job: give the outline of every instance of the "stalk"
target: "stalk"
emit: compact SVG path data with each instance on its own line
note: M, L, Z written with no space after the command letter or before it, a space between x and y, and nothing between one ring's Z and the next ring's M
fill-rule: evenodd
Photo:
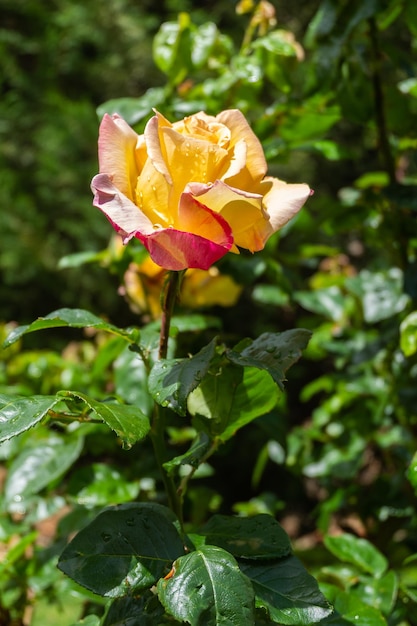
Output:
M164 484L169 506L176 515L183 528L183 522L182 499L177 492L175 484L173 480L166 471L163 464L168 459L168 455L165 437L165 409L155 402L153 413L150 436L153 446L155 456ZM174 308L182 278L184 272L171 271L168 275L162 295L162 311L160 337L158 358L163 359L167 358L169 336L171 321Z

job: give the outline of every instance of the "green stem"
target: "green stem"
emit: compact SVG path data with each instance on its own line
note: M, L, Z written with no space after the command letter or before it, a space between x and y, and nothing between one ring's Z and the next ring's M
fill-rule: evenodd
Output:
M177 492L174 481L164 468L164 462L168 460L168 455L165 437L165 409L155 403L152 420L151 431L150 435L153 446L155 456L164 484L169 506L176 515L182 527L183 523L182 500ZM164 289L162 296L162 312L159 349L158 359L163 359L167 358L169 334L172 316L182 277L184 272L173 272L168 274Z

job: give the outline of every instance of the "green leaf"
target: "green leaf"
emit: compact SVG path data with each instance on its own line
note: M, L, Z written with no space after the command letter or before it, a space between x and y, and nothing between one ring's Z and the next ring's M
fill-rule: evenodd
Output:
M340 614L349 622L363 626L387 626L387 622L382 615L379 610L367 604L353 594L346 592L340 592L336 595L335 602L335 607Z
M152 109L157 107L166 100L167 92L165 88L161 87L153 87L146 90L146 91L140 98L132 98L128 97L109 100L102 104L97 109L97 114L101 120L106 112L110 115L115 113L119 114L128 124L133 126L144 118L153 114Z
M416 494L417 496L417 452L416 452L413 457L410 464L407 475L409 480L413 487Z
M136 332L124 330L106 322L88 311L81 309L76 309L62 308L51 313L44 317L40 317L29 325L20 326L14 329L7 337L3 345L4 349L18 340L25 334L44 329L62 327L81 328L88 327L106 331L120 336L133 343Z
M221 548L214 546L205 546L200 549L184 556L175 561L172 576L165 580L158 581L157 589L158 595L167 612L174 616L179 621L186 622L194 626L254 626L254 596L252 587L247 577L243 575L234 557Z
M196 67L202 67L208 60L219 35L219 32L216 25L212 22L205 22L198 27L195 32L192 33L192 45L191 54L192 64Z
M346 297L336 285L331 287L320 289L313 291L299 291L294 293L294 299L305 309L325 316L333 321L339 321L343 318L346 306Z
M125 448L129 448L137 442L145 437L150 429L149 419L138 407L111 402L102 402L95 400L81 392L65 390L58 392L57 396L61 399L70 399L81 400L95 415L99 419L108 425L117 435L121 440Z
M126 346L113 362L115 394L122 399L128 404L137 406L145 415L151 415L154 404L148 390L148 374L147 367L139 354L135 351L131 350L132 345Z
M364 318L367 323L374 323L388 318L404 310L410 298L403 291L403 272L398 268L392 266L389 270L378 272L371 272L367 270L362 270L358 276L347 279L346 284L350 291L356 295L361 299L362 303Z
M409 357L417 352L417 311L413 311L403 320L400 326L400 346L405 356Z
M186 404L188 396L200 383L202 379L207 373L212 361L216 354L216 339L213 339L209 344L192 357L187 359L166 359L157 361L150 372L148 384L150 393L156 402L164 407L168 407L180 415L185 416L187 408Z
M206 544L214 544L228 551L237 558L256 559L274 559L288 556L292 550L288 535L280 525L270 514L260 514L247 518L233 517L222 515L214 515L203 528L202 532L206 538Z
M384 615L389 616L396 602L398 590L398 579L396 573L392 570L390 570L380 578L374 577L370 580L369 576L363 577L362 581L350 590L351 594L366 604L380 610Z
M100 618L95 615L88 615L88 616L80 620L75 623L71 624L71 626L100 626Z
M85 507L96 507L105 506L110 502L115 502L120 503L131 501L137 498L140 490L139 480L132 482L128 482L124 476L111 465L106 463L91 463L75 471L70 480L68 488L68 492L76 502Z
M154 626L161 623L164 610L157 598L151 592L142 594L139 598L128 596L114 599L101 626Z
M319 622L332 613L332 609L320 591L316 581L305 569L299 560L293 555L275 562L267 562L260 564L255 563L241 562L240 567L252 582L255 592L257 607L266 609L273 621L283 625L304 626Z
M355 564L363 571L368 572L378 577L382 576L386 570L388 563L386 557L368 541L345 532L344 534L336 536L325 536L324 542L328 550L338 558L344 562Z
M14 460L8 471L5 489L5 503L10 505L16 502L21 503L30 496L39 492L49 484L64 474L81 454L83 447L83 438L75 433L64 437L53 434L46 438L37 440L35 445L25 447L22 451Z
M251 47L256 48L263 48L276 55L293 57L297 56L297 47L294 41L288 36L289 32L281 29L277 29L270 32L266 35L258 38L252 42Z
M276 404L278 397L278 390L269 373L253 367L239 368L235 366L224 366L221 371L221 375L216 372L211 372L206 375L199 386L189 395L187 404L190 414L196 417L195 423L198 430L206 430L211 438L218 438L223 442L232 437L237 430L258 417L269 412Z
M45 396L37 395L29 397L15 396L9 396L0 394L0 443L4 441L20 434L39 423L57 404L62 403L62 399L55 396Z
M153 56L156 66L169 77L169 81L175 85L180 83L185 77L192 66L191 55L192 41L190 16L186 13L180 13L177 22L164 22L155 36L153 40Z
M192 443L189 449L186 453L175 457L168 462L164 463L164 467L169 475L173 472L175 468L181 465L189 465L194 468L197 468L210 448L211 442L206 433L200 432Z
M172 515L168 509L154 504L138 504L134 503L108 508L100 514L87 526L79 532L62 553L58 563L59 568L79 584L99 595L110 597L119 597L131 592L150 588L165 573L169 570L173 561L184 553L182 541L173 523Z
M233 350L228 350L226 353L227 358L232 362L243 367L254 367L265 370L270 374L277 385L282 389L284 388L283 383L286 379L285 372L301 357L302 351L306 347L311 336L311 332L304 329L295 329L279 333L264 333L241 350L239 350L239 345ZM241 345L246 345L243 341Z

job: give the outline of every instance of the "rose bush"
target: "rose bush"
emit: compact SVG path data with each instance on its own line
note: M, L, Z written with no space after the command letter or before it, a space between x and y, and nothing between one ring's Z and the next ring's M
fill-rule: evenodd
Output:
M270 236L290 220L300 209L310 194L308 184L288 184L276 178L266 176L267 166L262 147L242 113L237 110L225 110L215 117L199 112L173 124L157 111L147 124L143 135L139 135L117 114L104 116L100 125L99 140L99 174L93 178L94 205L103 211L126 244L134 236L143 243L157 265L169 270L192 268L207 269L229 251L237 253L240 246L253 252L262 249Z

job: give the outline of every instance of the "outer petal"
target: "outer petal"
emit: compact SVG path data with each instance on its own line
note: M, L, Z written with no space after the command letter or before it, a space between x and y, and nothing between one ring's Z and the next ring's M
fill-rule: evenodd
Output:
M226 125L231 131L231 137L230 148L233 149L239 140L243 139L247 146L247 152L246 165L239 174L229 178L227 174L221 178L232 186L248 190L248 184L260 182L267 172L267 165L262 146L260 142L252 130L243 114L238 109L222 111L216 118L220 122Z
M254 252L263 248L266 238L271 233L268 216L262 207L262 194L245 192L227 185L221 181L217 181L212 185L196 185L190 184L188 188L192 194L212 210L218 212L228 223L232 228L234 243L238 246Z
M100 173L106 174L111 178L118 189L131 200L134 200L134 196L136 181L138 174L138 168L135 156L135 151L138 140L138 135L121 117L116 114L112 116L105 114L100 124L98 145L99 149L99 159Z
M166 229L158 231L147 237L138 236L149 252L154 262L166 269L179 271L188 268L197 268L206 270L229 251L230 246L223 246L215 243L195 234L179 231L175 229Z
M154 231L152 223L129 198L119 191L107 174L98 174L92 179L91 188L94 194L93 205L99 208L107 217L112 224L116 231L122 235L125 243L139 232L147 236Z
M265 188L264 205L268 213L272 230L271 234L281 228L298 213L308 198L313 192L307 184L288 184L278 179L270 177L266 177L259 187L261 194L263 186Z

